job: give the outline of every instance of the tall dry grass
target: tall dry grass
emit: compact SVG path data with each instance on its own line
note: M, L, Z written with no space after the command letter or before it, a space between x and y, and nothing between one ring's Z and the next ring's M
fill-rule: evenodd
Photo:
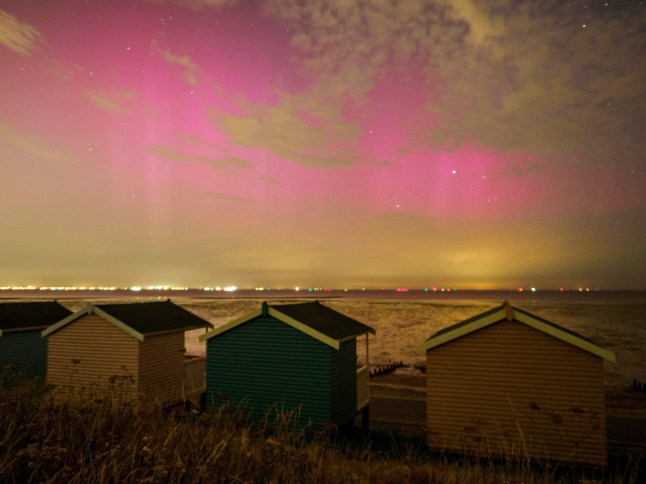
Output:
M365 483L369 482L488 483L532 483L577 482L587 478L607 482L638 482L639 465L635 462L613 471L532 466L524 462L463 458L429 454L420 442L381 435L361 439L325 433L298 432L284 426L251 423L240 413L225 407L200 413L185 408L163 409L158 406L115 402L108 398L55 403L50 392L36 385L25 385L0 388L0 482L14 483L59 482L71 483L106 482L172 483L227 482L266 482Z

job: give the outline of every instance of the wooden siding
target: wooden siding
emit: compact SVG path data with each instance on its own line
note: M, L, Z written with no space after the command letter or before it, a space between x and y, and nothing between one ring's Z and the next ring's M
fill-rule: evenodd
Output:
M318 428L331 421L331 352L336 350L269 316L260 316L255 319L207 341L207 404L213 407L228 402L249 412L253 420L262 420L267 413L282 410L296 412L300 417L295 423L300 426L311 424Z
M428 395L427 402L429 445L435 449L501 454L513 457L530 457L582 462L598 465L606 464L606 432L603 369L602 359L519 323L504 321L428 351L427 356Z
M22 381L36 378L44 382L46 376L47 358L47 341L41 337L41 330L28 331L6 332L0 337L0 372L4 372L3 380L9 383L18 383Z
M192 394L203 394L206 390L206 357L198 357L184 361L185 371L184 393L188 396Z
M183 392L185 376L184 354L185 348L184 331L156 335L146 336L143 342L139 342L139 392L142 397L159 403L163 405L177 402L183 399Z
M95 396L104 397L110 394L118 398L134 398L137 393L139 362L138 350L139 342L134 338L96 314L88 314L48 336L48 357L47 382L57 387L59 395L80 396L91 397Z
M336 423L342 425L350 421L357 413L357 373L356 339L352 339L341 343L339 350L330 350L332 376L331 381L331 421Z

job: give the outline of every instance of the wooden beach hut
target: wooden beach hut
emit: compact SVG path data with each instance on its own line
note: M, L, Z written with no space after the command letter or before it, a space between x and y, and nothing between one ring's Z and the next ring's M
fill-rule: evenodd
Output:
M60 321L41 333L48 341L48 360L47 383L55 386L59 395L88 398L105 396L109 394L130 400L140 398L157 402L163 405L175 403L199 388L187 388L187 363L185 359L185 331L201 328L213 328L210 323L168 300L164 302L154 302L90 305Z
M0 371L2 375L1 380L7 383L18 383L24 380L37 378L44 382L46 376L47 354L47 345L40 335L42 330L71 314L71 311L53 300L46 302L14 302L0 303Z
M242 407L256 421L275 416L289 414L296 427L318 429L331 425L335 427L350 423L357 414L361 411L363 424L367 426L369 397L368 334L375 334L375 330L316 301L296 304L269 305L265 301L258 310L233 321L204 335L199 338L207 343L207 405L214 408L229 402L237 408ZM357 340L365 335L365 364L358 368L357 347L363 345Z
M427 420L428 442L431 449L501 455L509 457L545 459L603 465L607 462L604 372L603 360L615 362L615 355L582 336L505 302L501 306L439 331L418 347L427 353Z

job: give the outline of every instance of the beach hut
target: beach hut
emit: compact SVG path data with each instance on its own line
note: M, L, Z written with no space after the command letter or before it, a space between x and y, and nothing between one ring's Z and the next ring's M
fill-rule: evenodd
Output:
M0 303L0 365L1 381L8 383L17 383L24 380L37 378L44 381L46 375L47 353L47 342L41 338L41 331L49 326L71 314L71 311L53 300L48 302L14 302Z
M500 306L437 332L418 347L427 353L427 422L428 442L431 448L439 450L501 455L509 457L545 459L603 465L607 462L604 372L603 360L615 362L615 355L582 336L505 302Z
M71 395L82 398L103 397L109 394L130 400L140 398L157 402L164 405L178 402L186 396L186 392L200 389L186 389L185 383L188 377L185 356L185 331L201 328L213 328L210 323L168 300L164 302L154 302L89 305L41 332L48 342L48 360L47 383L55 386L58 395L67 397Z
M316 301L307 303L272 305L263 302L259 309L201 336L200 339L207 342L207 406L214 407L229 403L248 412L254 420L259 421L266 417L290 415L292 422L296 427L318 429L328 426L338 427L349 423L361 411L363 424L367 426L369 397L368 334L375 334L375 330ZM357 346L364 346L357 339L365 335L365 364L358 367Z

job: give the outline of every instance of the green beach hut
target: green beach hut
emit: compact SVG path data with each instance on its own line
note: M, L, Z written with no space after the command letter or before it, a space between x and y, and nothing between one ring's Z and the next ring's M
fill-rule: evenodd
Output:
M42 330L71 314L71 311L53 300L45 302L16 302L0 303L0 365L1 381L9 383L17 383L24 380L37 378L44 382L46 376L47 354L47 341L40 336Z
M369 397L368 334L374 334L376 330L317 302L273 305L263 302L261 308L199 337L207 343L207 407L217 407L228 403L249 413L253 420L259 421L266 417L289 414L296 427L318 429L328 426L339 427L350 423L359 412L363 412L363 423L367 424ZM365 364L358 368L357 350L358 339L365 335Z

